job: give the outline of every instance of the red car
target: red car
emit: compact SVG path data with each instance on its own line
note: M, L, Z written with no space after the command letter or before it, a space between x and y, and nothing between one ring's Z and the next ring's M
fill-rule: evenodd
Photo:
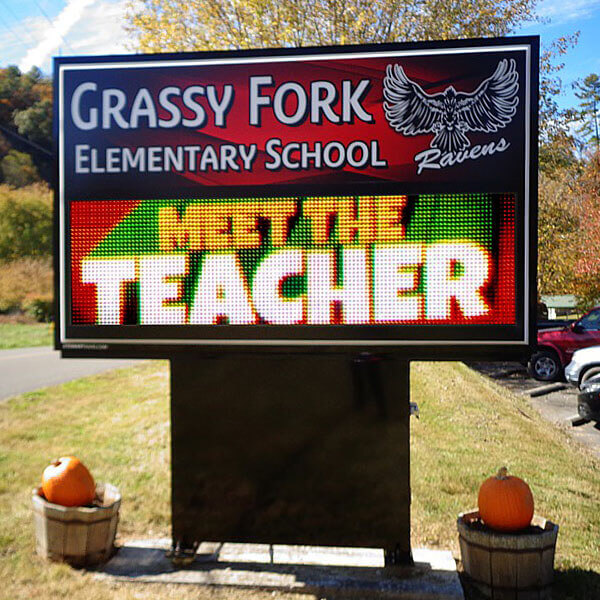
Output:
M543 381L554 381L562 377L564 367L571 361L572 355L577 349L600 344L600 306L597 306L578 320L566 327L555 329L539 330L537 337L537 347L530 359L528 365L529 374L536 379Z

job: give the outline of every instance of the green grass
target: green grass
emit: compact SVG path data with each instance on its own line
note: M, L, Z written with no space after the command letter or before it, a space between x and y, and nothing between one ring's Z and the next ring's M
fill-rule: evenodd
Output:
M31 489L38 484L43 468L55 457L71 453L82 457L98 481L111 481L123 491L119 538L170 536L169 372L166 362L146 362L129 369L112 372L17 397L0 406L0 599L83 597L92 600L143 598L283 600L317 599L313 595L185 586L150 586L99 582L88 572L45 561L35 555L30 503ZM598 538L600 527L600 463L572 441L565 432L542 420L526 401L507 392L458 363L417 363L412 366L412 399L420 405L421 418L411 423L412 546L450 549L458 556L456 514L475 506L479 484L503 464L530 483L536 502L536 512L560 524L556 561L555 599L590 600L600 598L600 557ZM386 456L374 447L368 456ZM380 442L389 445L389 435Z
M52 344L53 328L53 324L44 323L40 324L0 323L0 349L6 349L50 345Z

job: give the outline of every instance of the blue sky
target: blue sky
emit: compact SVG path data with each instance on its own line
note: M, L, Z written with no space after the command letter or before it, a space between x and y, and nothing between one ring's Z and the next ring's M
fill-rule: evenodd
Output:
M578 101L574 95L571 86L572 82L582 78L591 73L600 73L600 0L546 0L538 4L538 16L550 22L544 23L534 23L521 28L516 33L526 35L541 35L542 46L548 45L557 38L580 32L578 43L562 60L565 66L560 75L563 82L564 92L560 99L560 104L564 107L576 106Z
M125 0L0 0L0 67L15 63L23 70L27 70L34 64L41 67L44 72L51 73L51 57L59 54L72 55L128 53L127 37L122 28ZM550 44L554 39L580 31L579 43L564 59L565 67L561 75L565 89L559 103L564 107L577 105L571 89L572 82L593 72L600 73L600 0L543 0L538 5L538 15L549 22L531 24L519 29L518 34L540 34L543 44Z

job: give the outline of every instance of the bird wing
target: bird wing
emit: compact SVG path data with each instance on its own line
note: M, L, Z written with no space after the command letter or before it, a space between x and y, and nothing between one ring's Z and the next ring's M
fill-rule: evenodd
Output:
M513 119L519 100L517 96L519 88L519 78L516 68L516 63L514 59L504 59L499 62L493 75L481 83L473 93L457 93L458 116L460 120L467 125L471 131L494 132L506 126Z
M443 113L443 103L441 99L442 94L428 95L419 85L408 78L400 65L387 65L383 86L383 91L385 100L383 104L386 116L390 125L396 130L406 135L416 135L434 132L434 125L440 121Z

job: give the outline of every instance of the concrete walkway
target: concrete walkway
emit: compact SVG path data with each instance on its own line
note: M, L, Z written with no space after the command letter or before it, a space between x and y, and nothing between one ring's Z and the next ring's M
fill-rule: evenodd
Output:
M319 598L341 597L364 598L369 597L420 600L463 600L464 596L456 570L455 562L450 552L422 549L412 550L416 566L384 568L383 550L364 548L341 548L259 544L210 543L206 542L201 545L193 563L185 568L176 568L165 555L170 545L170 539L128 541L110 561L100 568L95 577L111 580L160 584L189 584L207 586L227 586L259 588L282 592L289 591L315 594Z
M54 350L50 347L40 347L0 350L0 401L16 395L28 392L117 368L130 366L140 361L130 360L104 359L61 359L59 352Z

